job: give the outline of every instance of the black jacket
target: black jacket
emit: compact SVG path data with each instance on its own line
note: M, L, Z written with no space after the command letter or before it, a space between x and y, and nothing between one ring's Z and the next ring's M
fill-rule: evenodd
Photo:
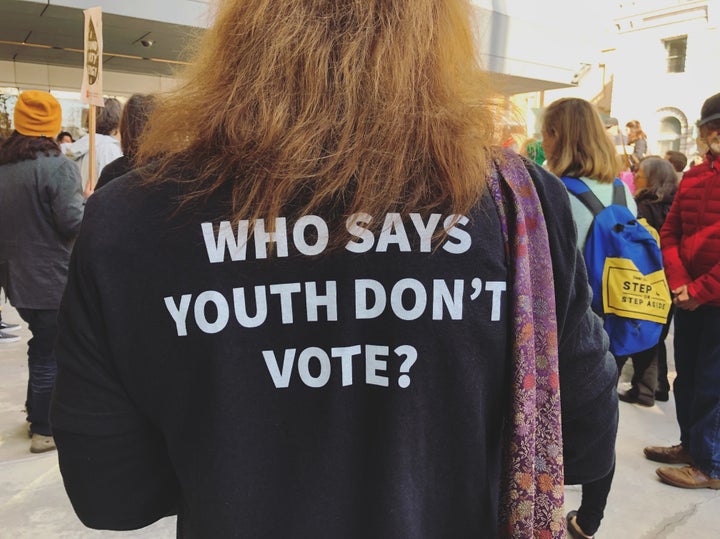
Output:
M194 213L173 213L174 186L142 187L136 174L129 174L100 189L90 200L59 319L58 375L51 417L66 489L80 518L91 527L125 529L145 526L165 515L177 512L179 537L455 538L496 536L504 417L509 389L508 271L497 211L488 195L436 250L421 240L447 217L419 216L404 222L387 216L385 232L367 236L351 222L346 249L319 253L323 216L276 222L276 249L268 254L262 229L245 243L247 222L222 224L223 198L212 199ZM617 423L616 370L600 320L592 313L585 269L577 247L568 195L559 179L530 164L548 225L557 305L564 448L567 482L585 482L605 477L613 463Z
M675 195L675 191L659 200L656 194L646 189L637 192L635 198L638 210L638 217L645 218L649 224L659 232L663 224L672 204Z

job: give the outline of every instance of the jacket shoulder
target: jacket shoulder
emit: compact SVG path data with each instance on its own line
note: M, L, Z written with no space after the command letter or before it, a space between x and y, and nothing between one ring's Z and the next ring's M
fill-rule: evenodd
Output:
M80 173L78 165L66 156L61 154L47 156L49 155L39 154L35 160L24 162L36 169L44 170L48 177L53 178L63 177L80 178Z

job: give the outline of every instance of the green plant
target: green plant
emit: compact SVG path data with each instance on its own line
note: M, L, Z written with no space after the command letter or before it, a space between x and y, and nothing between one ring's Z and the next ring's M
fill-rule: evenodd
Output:
M15 96L4 94L0 94L0 138L6 138L12 133L10 113L9 112L9 103L11 99L15 99Z

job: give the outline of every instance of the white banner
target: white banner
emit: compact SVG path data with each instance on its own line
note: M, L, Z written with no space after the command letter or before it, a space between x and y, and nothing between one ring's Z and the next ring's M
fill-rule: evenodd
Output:
M81 91L81 102L104 107L102 88L102 58L103 50L102 27L102 11L100 6L84 10L85 21L84 30L84 53L83 76Z

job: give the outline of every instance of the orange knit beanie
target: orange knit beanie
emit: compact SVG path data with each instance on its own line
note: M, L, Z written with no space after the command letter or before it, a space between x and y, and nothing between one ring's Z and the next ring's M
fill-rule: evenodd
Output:
M29 136L54 138L61 131L62 113L61 106L55 97L45 91L28 90L20 94L14 109L14 126L16 131L23 135Z

